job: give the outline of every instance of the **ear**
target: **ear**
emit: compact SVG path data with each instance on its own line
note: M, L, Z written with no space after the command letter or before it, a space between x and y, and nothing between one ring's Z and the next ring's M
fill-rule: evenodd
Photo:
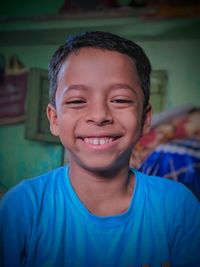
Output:
M145 110L143 112L143 119L142 132L142 136L147 134L150 130L151 126L152 114L152 108L150 104L145 108Z
M59 132L58 121L56 108L51 104L48 104L46 112L47 114L48 119L50 123L50 130L53 135L58 136L59 134Z

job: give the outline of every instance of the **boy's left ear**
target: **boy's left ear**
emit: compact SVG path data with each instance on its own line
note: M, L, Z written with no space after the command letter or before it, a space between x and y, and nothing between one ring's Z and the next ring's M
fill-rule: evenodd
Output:
M142 132L142 136L147 134L150 130L151 126L152 114L152 108L150 104L148 104L148 105L143 112L144 112L143 115L143 123Z
M58 136L59 134L58 121L56 108L51 104L48 104L47 109L46 111L47 115L50 125L50 130L53 135Z

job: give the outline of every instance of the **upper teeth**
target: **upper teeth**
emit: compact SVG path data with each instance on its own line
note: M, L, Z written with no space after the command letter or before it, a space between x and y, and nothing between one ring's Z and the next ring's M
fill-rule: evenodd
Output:
M108 144L108 143L112 142L113 138L107 137L101 138L95 137L93 138L84 138L84 142L91 144L98 145Z

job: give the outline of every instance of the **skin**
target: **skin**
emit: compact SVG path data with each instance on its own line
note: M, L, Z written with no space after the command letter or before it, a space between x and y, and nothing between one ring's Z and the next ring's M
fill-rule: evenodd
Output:
M149 105L144 111L143 108L144 98L136 68L131 58L123 54L113 51L103 50L92 48L82 48L79 51L68 56L64 62L59 73L57 90L55 99L56 107L49 104L47 108L47 113L50 123L50 127L52 134L59 136L63 146L67 149L70 168L70 180L74 189L82 201L89 210L96 215L105 216L113 215L122 213L128 209L134 187L135 179L134 175L129 175L129 164L132 149L140 137L149 131L151 116L151 109Z

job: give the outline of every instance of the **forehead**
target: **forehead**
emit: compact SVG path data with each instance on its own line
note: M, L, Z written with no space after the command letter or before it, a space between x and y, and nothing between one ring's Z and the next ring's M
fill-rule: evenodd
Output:
M122 53L116 50L106 49L107 48L93 47L84 47L77 49L68 54L67 58L74 55L77 56L82 55L80 56L92 54L103 55L104 57L105 53L107 57L108 56L113 57L115 55L128 57L126 58L132 61L133 61L133 58L128 55L124 53Z
M140 79L137 72L134 61L128 56L124 54L114 51L91 48L83 48L74 53L70 54L63 63L58 76L57 88L56 93L56 97L62 99L64 95L74 92L80 92L80 90L70 90L73 88L82 88L81 92L87 94L91 95L96 95L103 94L107 96L110 93L116 92L116 88L120 88L120 90L125 90L125 88L130 88L141 100L143 97L143 93L142 91Z
M89 69L93 72L98 71L102 71L102 68L105 72L108 71L111 75L111 73L118 72L121 74L125 73L133 75L138 77L137 70L133 59L127 55L119 52L104 49L85 47L73 52L66 57L60 69L59 74L60 78L65 72L65 76L69 72L74 72L78 75L79 71L83 73Z

